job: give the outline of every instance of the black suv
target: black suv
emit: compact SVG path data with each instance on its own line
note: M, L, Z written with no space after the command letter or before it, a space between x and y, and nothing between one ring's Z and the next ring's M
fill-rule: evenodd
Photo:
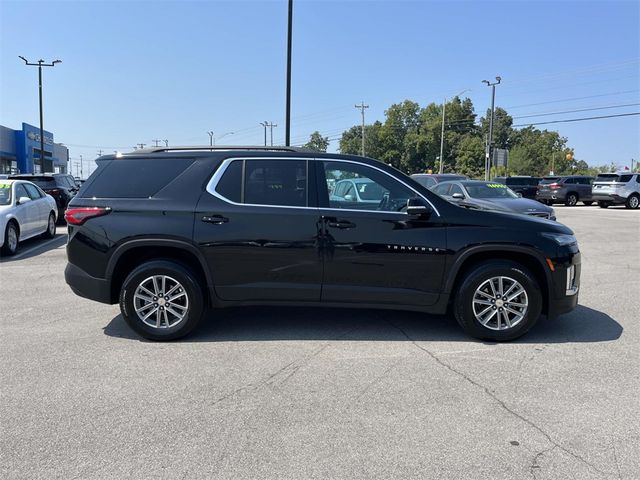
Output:
M510 176L506 177L497 177L493 179L493 182L504 184L516 193L525 198L534 199L535 200L539 182L543 179L541 177L523 176Z
M399 171L376 160L354 156L316 153L288 147L226 149L194 148L161 148L100 157L98 166L67 209L68 234L66 280L76 294L107 304L119 303L123 317L133 330L151 340L169 340L184 336L196 326L207 308L246 305L340 306L416 310L440 315L450 310L463 328L474 337L498 341L516 338L529 330L543 313L551 318L577 306L581 256L572 230L556 222L518 214L466 209L448 202ZM371 201L359 203L333 195L331 189L341 179L357 179Z
M69 174L57 173L47 173L43 174L18 174L9 176L10 179L18 179L31 181L55 199L58 211L56 218L61 222L64 218L64 213L69 203L74 196L78 192L79 188L75 181L73 176Z

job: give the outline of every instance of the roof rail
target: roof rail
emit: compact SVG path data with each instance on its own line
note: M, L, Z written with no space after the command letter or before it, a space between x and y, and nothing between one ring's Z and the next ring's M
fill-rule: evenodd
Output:
M182 146L160 147L155 147L135 150L128 153L133 154L137 154L144 153L144 154L165 152L184 151L214 151L237 150L279 151L296 152L308 152L311 150L300 147L278 146L239 146L235 145L231 146L216 146L201 145L197 146Z

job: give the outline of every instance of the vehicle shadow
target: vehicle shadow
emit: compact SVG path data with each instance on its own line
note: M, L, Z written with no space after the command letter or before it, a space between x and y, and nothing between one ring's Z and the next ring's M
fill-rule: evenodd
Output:
M43 239L39 237L36 237L20 242L18 250L15 255L12 256L0 255L0 263L7 263L27 259L44 253L59 247L65 244L67 236L66 227L61 230L59 225L53 239Z
M309 340L390 341L451 341L489 343L473 339L464 333L453 318L446 316L436 316L413 312L389 310L369 310L337 308L255 307L244 307L211 311L194 332L179 342L221 342ZM513 342L542 344L553 343L591 343L617 340L621 336L623 329L621 325L605 313L583 306L579 306L572 312L552 321L543 317L532 331ZM109 336L144 341L126 325L121 315L117 315L104 329L104 333Z

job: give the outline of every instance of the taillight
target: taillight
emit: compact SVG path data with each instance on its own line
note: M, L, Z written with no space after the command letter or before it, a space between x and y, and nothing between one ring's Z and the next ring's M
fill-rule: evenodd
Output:
M557 184L558 183L554 183L549 185L549 188L554 190L562 188L561 187L561 185Z
M48 191L49 194L56 195L60 194L60 189L55 188Z
M111 208L107 207L71 207L65 211L64 217L67 223L73 225L81 225L89 219L105 215L111 213Z

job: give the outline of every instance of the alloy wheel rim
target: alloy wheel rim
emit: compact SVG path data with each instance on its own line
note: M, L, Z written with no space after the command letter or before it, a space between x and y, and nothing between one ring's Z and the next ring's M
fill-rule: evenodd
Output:
M52 214L51 216L50 214L48 224L49 232L52 236L55 232L55 222Z
M577 202L577 198L573 195L572 194L569 198L569 204L571 205L575 205Z
M637 197L633 196L630 200L630 204L631 208L637 208L640 202L640 199Z
M485 280L475 291L472 302L474 315L477 321L486 328L497 331L508 330L515 327L523 321L528 311L528 296L523 286L516 280L510 277L498 276Z
M187 316L189 308L189 298L183 286L174 278L164 275L153 275L141 281L135 291L133 300L135 313L141 321L148 326L157 329L173 328L184 320Z
M9 228L8 235L8 240L9 250L14 251L17 247L17 233L14 226L13 228L13 226Z

